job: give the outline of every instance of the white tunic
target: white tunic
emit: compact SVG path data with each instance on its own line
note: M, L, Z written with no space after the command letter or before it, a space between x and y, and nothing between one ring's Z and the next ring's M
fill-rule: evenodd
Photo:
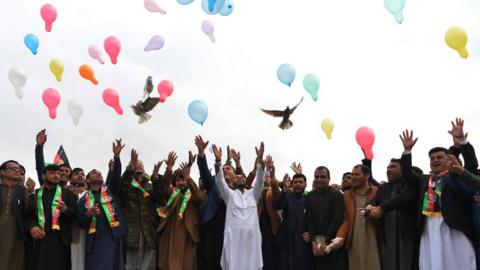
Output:
M424 230L421 237L420 248L420 255L419 260L420 270L476 270L475 254L472 244L463 232L452 229L445 223L443 217L439 216L440 217L426 217Z
M215 177L216 182L220 195L223 199L226 205L226 215L223 247L221 261L221 266L223 270L255 270L262 269L263 263L261 245L262 238L259 226L259 222L257 208L257 202L260 197L263 190L264 180L264 171L260 165L257 171L256 178L252 189L242 192L238 190L233 190L228 187L224 178L222 170L219 170Z

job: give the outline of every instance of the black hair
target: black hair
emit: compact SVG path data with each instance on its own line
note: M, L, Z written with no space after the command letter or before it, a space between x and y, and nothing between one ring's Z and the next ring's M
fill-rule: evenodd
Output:
M69 177L70 179L72 177L73 173L80 171L85 171L81 168L77 167L72 170L71 171Z
M342 175L342 179L347 175L352 175L352 173L350 172L346 172Z
M391 157L390 162L399 163L401 162L401 159L396 158L392 158Z
M362 169L361 170L363 174L368 174L369 176L371 175L371 171L369 167L365 165L361 164L358 164L354 166L354 170L356 168Z
M65 167L70 168L68 169L72 170L69 164L64 164L66 163L58 165L58 168Z
M4 162L0 165L0 170L5 170L7 166L8 163L14 163L21 166L17 161L13 160L8 160Z
M23 173L24 175L26 172L26 170L24 166L20 164L19 165L19 166L21 170Z
M447 149L443 147L435 147L431 149L430 150L428 153L429 156L434 153L439 152L444 152L446 154L451 154L451 152Z
M324 166L318 166L315 170L315 171L320 170L325 170L327 173L327 175L330 179L330 172L328 168Z
M58 171L59 169L60 168L56 165L54 164L50 164L46 166L45 167L43 172L46 173L48 171Z
M303 178L306 184L307 181L306 176L304 174L300 173L297 173L293 175L292 180L292 181L296 178Z

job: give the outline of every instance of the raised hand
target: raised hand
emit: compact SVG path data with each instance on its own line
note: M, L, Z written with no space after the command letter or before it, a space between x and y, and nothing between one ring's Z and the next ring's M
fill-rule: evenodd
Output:
M120 154L122 150L125 146L125 144L122 145L122 139L116 139L115 142L112 143L112 150L114 154L115 157L119 157Z
M238 167L242 166L240 164L241 160L241 156L239 150L238 152L234 149L232 148L230 152L231 152L230 154L232 158L236 164L237 168Z
M416 143L418 139L418 138L413 139L413 131L409 131L408 129L404 131L403 131L401 135L399 135L400 138L404 147L404 150L407 151L411 151L411 150Z
M136 166L137 168L138 162L138 152L134 149L132 149L131 154L130 165L132 170L135 170Z
M227 163L231 162L232 158L232 153L229 145L227 145Z
M33 179L29 177L26 182L26 184L25 184L27 189L29 193L34 193L35 189L35 183Z
M152 174L152 178L154 176L158 176L159 174L159 172L160 168L163 163L163 161L158 161L160 162L157 162L154 166Z
M167 166L167 170L172 170L178 157L176 153L173 151L171 151L168 155L167 160L165 162Z
M194 163L196 159L197 155L193 155L193 154L190 150L189 152L189 157L188 166L191 167Z
M460 175L463 175L465 170L456 157L450 154L447 156L449 160L449 166L448 170L453 173Z
M109 171L112 171L114 166L114 160L112 159L110 159L108 165Z
M272 155L267 155L266 158L265 165L266 163L266 168L270 173L270 175L272 179L273 180L275 176L275 169L273 160L271 156Z
M44 129L41 130L41 131L37 133L36 140L37 145L39 145L43 146L47 140L46 130Z
M257 163L259 163L263 161L264 149L264 144L262 141L259 147L260 148L255 147L256 155L256 159Z
M216 163L217 161L220 162L221 160L222 154L222 150L221 148L217 148L217 147L214 143L212 146L213 153L214 152L215 159Z
M192 167L187 164L189 163L184 162L180 164L180 169L182 172L185 180L188 180L190 177L190 168Z
M464 123L464 120L460 118L456 118L455 121L456 122L451 121L452 127L453 128L449 131L447 132L453 137L454 143L458 143L458 144L462 141L466 140L468 135L468 133L464 133L463 127Z
M294 162L292 163L290 168L294 171L295 174L302 174L302 168L301 163L298 163L298 166L296 162Z
M58 204L58 209L61 210L59 211L63 213L67 208L66 204L60 199L57 200Z
M209 141L205 142L201 136L199 135L195 137L195 145L197 146L198 150L198 154L200 157L204 157L205 155L205 150L209 143Z

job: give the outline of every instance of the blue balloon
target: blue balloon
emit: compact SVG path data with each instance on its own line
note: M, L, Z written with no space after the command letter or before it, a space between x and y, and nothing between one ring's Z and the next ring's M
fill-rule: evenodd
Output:
M210 15L217 14L224 5L225 4L225 0L202 0L201 6L205 13L210 14Z
M27 34L24 38L24 41L25 45L29 48L32 53L32 54L36 55L39 45L39 40L37 36L33 34L29 33L31 34Z
M290 64L283 64L279 66L277 70L277 76L280 81L290 87L294 80L296 75L296 71L294 66Z
M188 113L191 119L197 123L203 125L203 124L207 118L208 114L208 108L206 103L200 100L194 100L189 104L188 109Z
M195 0L177 0L177 2L183 5L187 5L193 2Z
M226 0L222 8L220 9L219 14L223 16L227 16L231 14L233 12L234 6L232 1L230 0Z

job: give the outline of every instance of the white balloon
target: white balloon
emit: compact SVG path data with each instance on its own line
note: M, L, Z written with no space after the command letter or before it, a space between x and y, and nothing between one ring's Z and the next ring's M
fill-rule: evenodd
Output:
M67 107L68 112L72 118L74 124L76 127L79 123L79 119L83 113L83 109L79 102L77 100L73 99L74 100L70 100Z
M23 96L23 86L26 84L27 80L27 75L23 69L18 67L11 67L8 73L9 80L14 87L15 93L15 94L18 98L22 98Z

